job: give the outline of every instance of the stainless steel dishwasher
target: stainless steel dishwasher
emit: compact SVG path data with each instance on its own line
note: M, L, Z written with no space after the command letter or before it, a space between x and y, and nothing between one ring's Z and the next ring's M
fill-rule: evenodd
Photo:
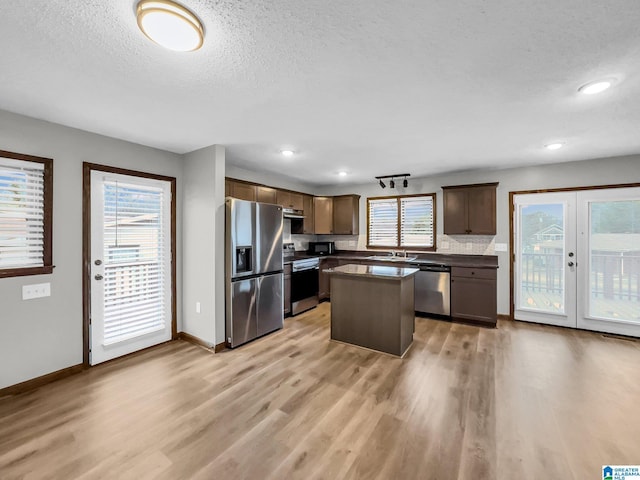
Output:
M420 270L415 277L415 311L426 314L432 314L444 316L450 316L450 266L439 264L418 264Z

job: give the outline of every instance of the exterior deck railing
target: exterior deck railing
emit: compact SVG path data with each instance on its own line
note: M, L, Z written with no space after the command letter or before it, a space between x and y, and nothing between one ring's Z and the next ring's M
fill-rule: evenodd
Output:
M640 253L598 253L591 256L590 288L592 297L616 300L623 300L640 301ZM562 293L563 289L564 269L566 265L564 254L548 253L524 253L521 257L521 281L523 290L534 292Z

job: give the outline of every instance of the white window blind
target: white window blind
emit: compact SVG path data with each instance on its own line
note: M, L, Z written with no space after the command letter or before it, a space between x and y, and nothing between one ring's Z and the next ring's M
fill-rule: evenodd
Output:
M423 248L434 248L434 194L415 196L402 196L383 198L368 198L368 246L374 247Z
M398 210L396 197L386 199L368 199L369 206L368 242L370 246L390 247L394 247L398 245Z
M104 343L108 345L149 333L164 329L167 321L165 299L171 298L167 294L166 270L170 265L170 238L167 238L165 198L161 188L125 184L115 181L104 181Z
M418 197L408 197L400 198L401 220L401 246L406 247L431 247L434 245L433 238L433 197L429 196L420 196Z
M44 265L44 164L35 162L10 159L0 157L0 269L12 269L19 268L40 267Z

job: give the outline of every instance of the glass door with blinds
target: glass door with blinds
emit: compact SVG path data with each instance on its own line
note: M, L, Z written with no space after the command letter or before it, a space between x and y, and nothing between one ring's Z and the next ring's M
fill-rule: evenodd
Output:
M91 282L90 363L94 365L171 339L172 310L171 239L171 182L92 170L91 175Z

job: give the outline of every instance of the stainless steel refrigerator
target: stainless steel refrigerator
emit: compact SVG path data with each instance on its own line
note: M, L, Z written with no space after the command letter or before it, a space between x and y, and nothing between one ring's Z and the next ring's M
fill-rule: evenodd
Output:
M268 333L283 327L283 251L282 247L283 227L283 216L282 207L276 205L226 198L226 335L228 345L233 348Z

